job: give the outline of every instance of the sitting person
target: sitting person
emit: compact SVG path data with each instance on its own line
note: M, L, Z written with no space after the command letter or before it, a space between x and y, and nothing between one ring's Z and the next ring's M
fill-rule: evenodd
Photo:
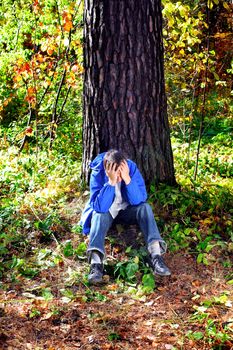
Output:
M90 239L87 251L88 259L90 263L90 271L88 279L91 284L97 284L102 282L103 274L103 261L105 254L104 244L106 235L113 223L132 224L138 224L144 236L147 248L150 255L154 273L163 276L167 276L171 274L163 259L162 255L166 250L166 244L160 234L150 205L146 202L147 198L147 194L145 184L142 175L134 162L125 158L123 154L117 150L109 150L109 151L98 155L92 162L90 166L92 170L90 181L90 198L82 214L80 223L83 227L83 232L86 234L90 233Z

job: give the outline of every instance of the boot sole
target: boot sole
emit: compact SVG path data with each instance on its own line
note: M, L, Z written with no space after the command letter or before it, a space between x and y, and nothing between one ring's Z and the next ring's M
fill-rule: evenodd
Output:
M163 276L171 276L171 272L165 273L164 274L153 271L154 275Z
M94 285L99 285L104 284L104 283L103 279L99 280L90 280L92 279L88 280L89 284Z

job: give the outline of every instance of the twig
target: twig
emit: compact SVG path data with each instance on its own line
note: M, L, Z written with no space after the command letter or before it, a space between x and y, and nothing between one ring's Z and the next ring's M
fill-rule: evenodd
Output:
M201 118L199 130L198 144L196 156L196 161L194 173L194 181L196 181L197 174L199 161L200 150L201 144L201 140L203 131L204 117L206 100L207 80L207 75L209 59L209 55L210 37L210 27L209 14L209 10L208 5L206 5L207 17L208 28L207 43L206 47L207 51L207 59L205 69L205 75L203 97L202 107L201 112Z

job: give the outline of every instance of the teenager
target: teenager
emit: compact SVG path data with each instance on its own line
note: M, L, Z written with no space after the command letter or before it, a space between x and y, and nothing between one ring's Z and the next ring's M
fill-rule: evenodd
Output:
M106 235L113 223L132 224L138 224L144 236L145 241L150 257L154 273L163 276L167 276L171 274L170 270L166 265L162 256L166 250L166 244L160 234L150 205L146 202L147 198L147 194L144 180L139 170L134 162L125 158L122 152L113 149L99 155L94 159L90 165L92 171L90 179L90 198L82 214L81 221L83 228L83 232L90 235L89 245L87 251L90 268L88 279L91 284L97 284L102 282L103 272L103 261L105 254L105 239Z

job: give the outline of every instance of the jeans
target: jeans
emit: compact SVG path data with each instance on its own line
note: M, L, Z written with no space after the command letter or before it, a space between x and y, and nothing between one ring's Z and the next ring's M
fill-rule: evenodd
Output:
M130 205L124 210L120 211L114 220L109 212L105 213L101 213L93 212L91 224L90 237L89 245L86 253L90 256L91 251L95 250L99 252L103 257L105 254L104 243L106 235L113 223L120 224L126 224L131 225L135 224L139 225L140 229L144 236L145 242L147 247L154 241L160 241L161 254L165 253L166 249L166 243L162 239L157 226L151 207L148 203L144 203L134 206Z

